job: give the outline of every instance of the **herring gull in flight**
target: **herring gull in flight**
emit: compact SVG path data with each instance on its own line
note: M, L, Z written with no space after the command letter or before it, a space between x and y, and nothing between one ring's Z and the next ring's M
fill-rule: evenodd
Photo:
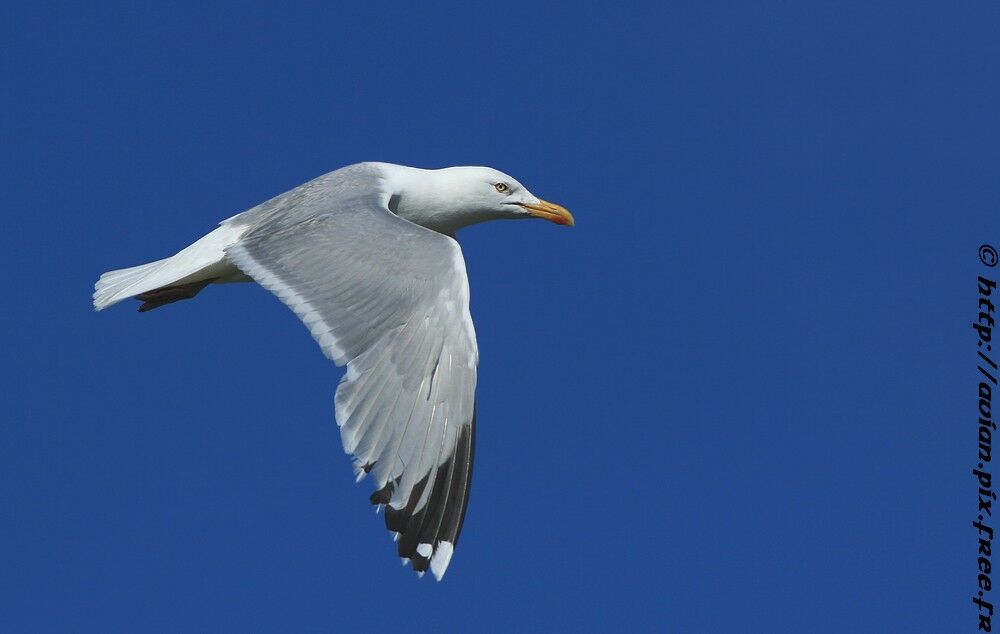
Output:
M220 223L219 227L171 257L140 266L104 273L96 284L92 302L98 311L132 296L142 301L141 312L194 296L210 284L255 281L279 297L309 329L326 356L347 370L336 390L335 413L345 451L353 455L357 480L372 475L377 487L370 502L385 508L385 523L397 541L398 554L421 575L429 568L439 581L448 566L464 520L472 471L478 350L469 308L469 290L463 255L454 235L459 228L487 220L537 217L571 227L575 220L565 208L539 199L509 175L487 167L457 167L428 170L383 163L361 163L330 172Z

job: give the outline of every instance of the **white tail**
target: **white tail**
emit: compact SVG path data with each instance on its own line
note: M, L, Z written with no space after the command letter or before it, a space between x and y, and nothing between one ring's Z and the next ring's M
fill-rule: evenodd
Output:
M95 286L95 291L93 295L93 302L95 310L100 310L133 296L152 289L142 282L148 278L154 277L155 272L163 267L169 262L170 258L142 265L103 273Z
M96 284L93 299L94 310L101 310L128 298L169 286L190 285L209 281L226 282L249 280L225 258L225 249L239 239L247 229L248 225L234 226L226 221L221 226L171 257L142 265L103 273Z

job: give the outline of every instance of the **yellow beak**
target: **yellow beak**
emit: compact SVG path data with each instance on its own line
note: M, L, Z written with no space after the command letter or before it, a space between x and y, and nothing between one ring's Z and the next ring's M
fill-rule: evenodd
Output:
M517 203L521 206L529 211L530 215L548 220L554 223L562 225L571 226L575 226L575 221L571 213L565 208L559 205L542 200L535 204Z

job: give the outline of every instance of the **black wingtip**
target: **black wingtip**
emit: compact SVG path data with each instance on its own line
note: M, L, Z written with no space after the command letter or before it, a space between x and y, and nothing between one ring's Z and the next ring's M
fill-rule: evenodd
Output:
M448 548L455 548L467 513L475 440L475 413L470 424L461 426L453 455L433 472L433 487L424 505L417 511L416 506L431 480L431 474L417 482L409 494L407 506L397 509L388 504L399 481L391 481L370 496L371 503L385 505L385 523L388 530L396 533L398 555L412 563L415 572L422 573L429 569L434 556L442 542L449 542Z

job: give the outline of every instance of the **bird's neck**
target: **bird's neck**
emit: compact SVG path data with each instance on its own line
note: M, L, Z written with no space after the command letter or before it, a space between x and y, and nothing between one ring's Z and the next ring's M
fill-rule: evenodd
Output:
M461 190L454 187L454 180L449 177L447 170L430 170L390 164L379 164L383 174L383 188L388 197L388 206L392 212L409 221L440 233L454 237L456 231L466 226L495 218L486 213L478 213Z

